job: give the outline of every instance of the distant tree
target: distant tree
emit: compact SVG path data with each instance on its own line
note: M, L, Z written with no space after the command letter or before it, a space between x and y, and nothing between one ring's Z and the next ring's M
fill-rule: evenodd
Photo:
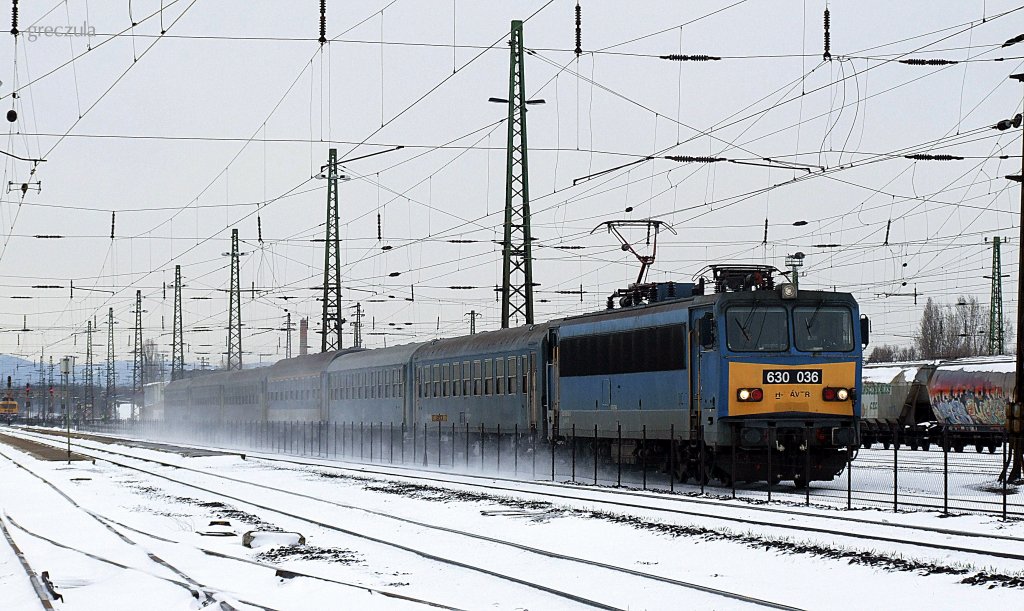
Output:
M883 344L874 347L870 355L867 360L868 363L883 363L913 361L919 359L917 348L913 346L901 346L895 345Z
M146 339L143 343L143 363L144 379L145 383L155 382L162 379L162 362L158 347L155 341L151 339Z
M936 304L932 298L928 298L921 320L917 337L915 341L922 358L927 359L941 358L940 354L943 352L944 338L943 314L940 306Z
M987 354L987 335L986 331L988 314L987 309L981 307L976 297L960 297L955 305L948 307L939 306L929 297L924 310L915 343L921 359L953 359Z

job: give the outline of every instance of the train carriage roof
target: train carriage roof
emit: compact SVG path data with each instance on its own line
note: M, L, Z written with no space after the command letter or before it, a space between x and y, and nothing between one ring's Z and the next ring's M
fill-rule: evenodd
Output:
M334 372L356 370L371 367L377 367L398 366L406 364L416 350L425 345L424 343L412 343L389 347L347 353L332 361L326 369L330 372Z
M200 376L192 377L185 380L180 380L173 383L184 382L189 382L188 388L199 388L211 386L217 386L229 382L234 385L259 382L266 373L269 368L265 367L259 367L251 369L215 371L216 372ZM176 391L181 387L175 387Z
M270 367L266 377L271 381L303 377L317 376L328 368L332 361L342 355L363 351L363 348L349 348L344 350L316 353L280 360Z
M543 323L535 325L512 328L479 333L456 338L435 340L424 345L414 353L414 360L429 360L455 358L480 354L513 352L528 348L532 344L537 344L546 336L550 323Z

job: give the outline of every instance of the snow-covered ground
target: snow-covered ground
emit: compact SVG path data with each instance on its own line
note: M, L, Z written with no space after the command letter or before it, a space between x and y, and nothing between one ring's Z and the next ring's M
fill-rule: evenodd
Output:
M292 464L231 455L194 458L125 446L76 440L76 449L114 462L43 462L0 444L0 504L6 525L35 571L48 571L67 609L195 609L221 599L240 609L421 608L420 601L387 597L389 593L457 608L563 609L601 605L624 609L751 609L755 604L687 586L705 587L803 609L1009 607L1024 594L1024 560L887 541L897 539L1024 555L1024 524L975 515L945 518L930 512L898 513L869 509L848 512L827 506L798 507L654 493L634 495L615 490L410 472L379 465L361 467L308 457ZM39 608L17 561L0 550L0 586L6 594L4 608ZM251 530L302 532L305 546L244 547L241 534ZM900 523L979 534L971 538L897 528ZM322 578L281 576L274 568ZM836 522L833 517L856 517L858 524ZM135 460L131 456L159 460L167 466ZM188 590L205 591L197 601ZM205 536L217 530L235 535ZM38 478L51 482L66 498Z

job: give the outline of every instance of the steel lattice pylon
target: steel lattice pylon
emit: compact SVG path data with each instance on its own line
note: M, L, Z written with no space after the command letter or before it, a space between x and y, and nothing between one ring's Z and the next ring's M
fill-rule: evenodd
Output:
M342 346L342 337L341 328L342 322L340 276L340 249L339 226L338 185L339 178L337 156L337 149L331 148L326 169L328 182L327 197L327 218L326 222L322 325L322 352L340 350Z
M142 328L142 305L141 290L136 290L136 296L133 363L133 383L132 406L132 418L135 419L139 413L139 407L144 385L144 374Z
M230 280L229 315L227 349L227 369L242 370L241 323L239 259L238 230L232 228L231 249Z
M510 57L506 191L503 250L502 316L501 328L508 328L512 318L522 316L524 324L533 324L534 317L528 170L525 83L522 21L516 20L511 22Z
M176 264L175 269L174 302L174 306L172 340L172 364L171 379L176 380L181 378L184 370L184 346L182 312L181 293L182 284L181 281L181 266Z
M107 354L106 377L106 392L105 411L104 418L108 419L114 416L115 399L116 389L116 376L114 358L114 327L113 308L108 308L108 337Z
M1005 353L1005 345L1003 315L1001 271L1001 240L997 235L993 240L993 249L991 279L991 287L989 333L989 355L1000 355Z
M93 325L91 320L87 321L86 340L85 391L85 396L84 400L85 406L85 411L84 418L89 419L94 418L94 370L92 334L93 330Z

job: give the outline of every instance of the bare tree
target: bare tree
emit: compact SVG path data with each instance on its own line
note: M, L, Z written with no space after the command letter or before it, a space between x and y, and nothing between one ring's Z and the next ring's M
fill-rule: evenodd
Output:
M922 358L927 359L941 358L944 342L943 315L941 307L936 304L932 298L928 298L921 320L916 343Z
M917 348L913 346L902 346L895 345L883 344L874 347L870 355L867 360L868 363L882 363L912 361L919 358Z
M918 335L915 342L922 358L933 359L960 358L987 354L987 343L986 330L988 312L986 308L982 308L976 297L960 297L955 305L948 307L939 306L929 297L922 316Z

